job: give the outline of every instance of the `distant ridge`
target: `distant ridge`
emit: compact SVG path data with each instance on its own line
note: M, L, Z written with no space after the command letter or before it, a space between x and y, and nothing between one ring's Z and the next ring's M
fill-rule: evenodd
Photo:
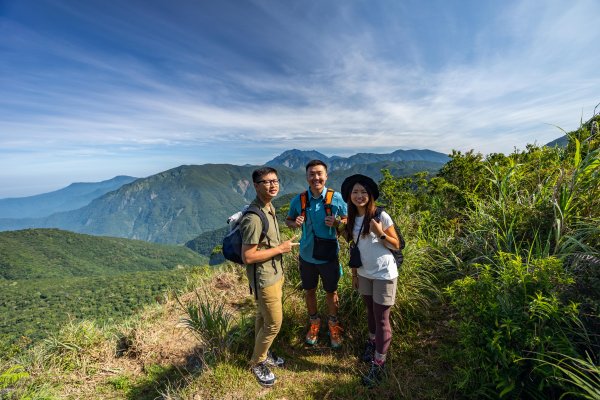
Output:
M307 163L314 159L318 159L326 162L330 159L323 154L317 151L305 151L294 149L292 150L288 150L284 152L280 155L276 157L272 160L266 163L267 166L283 166L287 167L291 169L300 169L304 170Z
M546 146L551 147L556 147L554 146L562 147L566 147L568 143L568 138L565 134L565 136L560 137L546 144Z
M52 192L32 196L17 198L10 198L0 199L0 218L36 218L48 216L55 213L60 212L78 209L88 204L93 200L128 183L135 181L137 178L129 176L117 176L111 179L99 182L73 183L66 187Z
M349 169L358 165L365 164L369 164L386 161L400 162L409 161L424 161L445 164L449 159L448 155L430 150L397 150L391 153L380 154L372 153L360 153L347 157L334 156L329 157L315 150L305 151L295 149L286 151L272 160L268 161L265 165L274 166L285 166L291 169L297 169L304 170L306 165L310 160L319 159L328 164L329 171Z

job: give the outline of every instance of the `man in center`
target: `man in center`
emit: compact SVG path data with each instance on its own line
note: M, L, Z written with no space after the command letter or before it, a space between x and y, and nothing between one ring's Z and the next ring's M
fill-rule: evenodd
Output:
M306 166L306 176L309 187L307 191L296 196L291 200L286 225L291 228L302 228L299 263L302 286L305 292L305 299L310 323L306 338L306 343L312 345L317 343L321 321L318 315L317 300L316 294L319 278L326 293L326 300L328 312L328 324L331 346L335 348L341 347L341 337L342 329L337 319L338 303L337 287L341 272L338 256L339 252L339 245L337 239L337 231L341 224L347 220L347 206L339 192L333 192L325 187L327 179L327 165L319 160L312 160Z

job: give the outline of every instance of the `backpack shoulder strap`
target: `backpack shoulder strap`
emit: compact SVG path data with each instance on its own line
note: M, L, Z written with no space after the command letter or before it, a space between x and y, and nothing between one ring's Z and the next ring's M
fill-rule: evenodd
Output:
M300 215L305 218L306 216L306 210L308 202L308 191L307 191L300 193L301 211Z
M405 247L405 241L399 227L397 225L393 220L392 218L393 225L399 240L399 250L396 250L401 252ZM382 206L377 206L376 209L374 217L380 218L382 211L384 211L384 207ZM393 254L396 251L392 251ZM391 219L391 214L390 217Z
M245 212L246 213L252 213L258 215L261 221L262 225L262 229L260 237L259 241L260 240L261 241L266 237L269 227L269 222L267 217L260 207L254 204L251 204Z
M332 209L331 204L333 199L334 191L334 190L328 188L325 196L324 205L327 217L332 215Z

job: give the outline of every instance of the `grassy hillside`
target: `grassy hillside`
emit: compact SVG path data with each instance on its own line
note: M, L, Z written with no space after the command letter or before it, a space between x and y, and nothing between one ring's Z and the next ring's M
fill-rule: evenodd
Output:
M52 229L35 229L0 233L0 341L11 343L22 337L27 341L47 337L69 319L93 318L99 321L110 321L128 316L145 304L156 301L169 288L179 288L185 286L185 275L180 270L186 266L203 265L207 262L206 258L182 246L162 245L125 239L97 237Z
M289 256L286 260L289 281L285 288L286 295L283 328L275 343L274 351L286 358L286 368L277 370L277 386L269 390L261 388L248 370L247 363L252 348L253 328L253 299L248 292L246 278L238 267L226 266L197 275L196 292L182 293L178 295L181 305L172 295L165 304L157 304L147 307L132 319L110 326L103 326L92 321L68 324L49 340L36 346L37 359L29 358L33 351L19 353L17 348L11 362L0 362L0 376L11 367L24 366L26 374L10 387L10 394L49 399L125 399L148 400L159 398L168 399L244 399L267 398L306 399L348 399L381 398L446 399L452 396L445 383L447 367L436 352L440 339L448 328L444 325L430 325L426 321L417 329L403 327L397 320L394 327L401 333L395 339L394 348L402 354L391 361L390 380L380 388L367 389L360 385L360 376L369 367L358 362L356 356L361 352L365 323L344 312L344 324L347 328L345 346L338 351L332 351L327 344L328 338L323 330L318 346L308 348L302 344L305 321L302 291L297 287L298 277L294 272L293 259ZM214 311L210 343L201 339L199 332L189 329L183 321L191 315L185 310L203 305ZM341 299L345 311L352 307L357 298L348 295L349 276L345 275L342 282L344 295ZM221 331L226 318L231 318L231 332Z

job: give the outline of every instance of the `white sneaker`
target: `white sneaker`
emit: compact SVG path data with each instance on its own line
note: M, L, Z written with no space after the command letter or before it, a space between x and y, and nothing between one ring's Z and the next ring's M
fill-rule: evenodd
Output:
M276 379L275 375L274 375L266 364L266 362L264 362L254 365L256 366L251 367L251 370L256 377L259 383L260 384L265 387L271 387L275 383Z
M268 351L266 360L265 361L266 364L271 367L283 367L284 363L285 362L283 358L279 357L270 351Z

